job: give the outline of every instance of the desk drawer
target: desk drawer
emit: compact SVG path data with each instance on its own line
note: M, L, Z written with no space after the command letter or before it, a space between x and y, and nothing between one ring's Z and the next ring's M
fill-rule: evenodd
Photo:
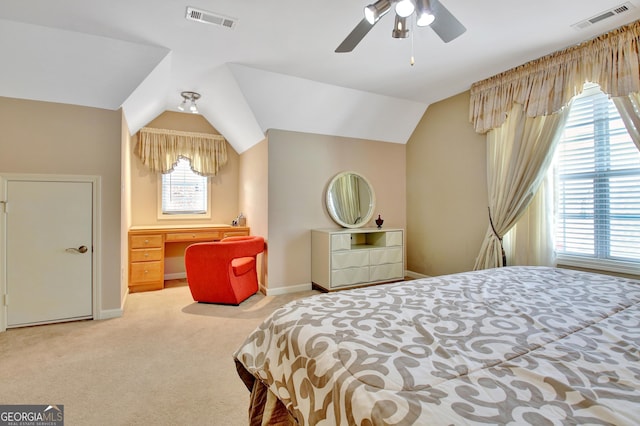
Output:
M210 231L208 232L191 232L169 233L166 234L166 241L169 242L202 241L214 241L222 239L223 233L220 231Z
M240 230L236 231L228 231L224 232L223 238L231 237L236 236L249 236L249 232L247 231L243 231Z
M163 243L162 235L156 234L158 235L130 235L130 248L134 249L138 248L153 247L162 247Z
M130 252L130 262L141 262L162 260L162 248L149 248L147 249L132 249Z
M148 262L131 263L131 274L130 279L131 283L147 282L156 281L161 281L164 279L164 275L163 266L161 261L152 261Z

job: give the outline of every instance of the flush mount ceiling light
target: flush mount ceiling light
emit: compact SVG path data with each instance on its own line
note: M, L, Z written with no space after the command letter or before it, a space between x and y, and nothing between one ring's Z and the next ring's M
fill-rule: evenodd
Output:
M181 111L186 111L188 107L189 112L196 114L198 113L198 110L196 102L201 96L199 93L190 91L184 91L180 93L184 100L179 104L178 109Z

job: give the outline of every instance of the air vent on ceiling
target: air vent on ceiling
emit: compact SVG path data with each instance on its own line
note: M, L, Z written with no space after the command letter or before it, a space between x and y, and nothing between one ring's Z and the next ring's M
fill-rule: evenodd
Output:
M636 8L629 2L625 2L625 3L610 9L602 12L592 17L572 25L571 26L576 29L581 30L608 18L622 14L630 11L630 10Z
M186 14L186 19L189 20L203 23L221 26L226 28L233 29L237 23L237 19L207 11L191 7L187 7Z

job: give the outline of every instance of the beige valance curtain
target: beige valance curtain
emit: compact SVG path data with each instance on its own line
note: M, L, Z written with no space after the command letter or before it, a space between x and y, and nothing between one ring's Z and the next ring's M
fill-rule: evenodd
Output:
M598 83L603 91L613 97L627 96L631 93L640 92L640 20L568 49L541 58L472 85L471 89L470 120L477 132L484 133L503 124L514 103L522 104L527 117L535 117L549 115L560 110L564 106L568 104L573 97L581 92L585 82Z
M192 170L196 173L203 176L215 176L227 162L226 139L220 135L150 128L144 128L139 131L135 153L141 160L144 165L154 172L169 173L177 163L180 157L184 157L190 160Z

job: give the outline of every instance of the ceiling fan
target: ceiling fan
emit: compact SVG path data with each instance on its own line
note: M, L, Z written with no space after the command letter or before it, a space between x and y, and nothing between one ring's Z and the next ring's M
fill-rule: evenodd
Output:
M351 52L381 18L394 6L396 15L392 34L392 38L407 38L409 31L407 27L407 20L414 13L417 27L430 26L434 31L446 44L463 34L467 29L437 0L378 0L364 8L364 17L361 21L335 50L336 53Z

